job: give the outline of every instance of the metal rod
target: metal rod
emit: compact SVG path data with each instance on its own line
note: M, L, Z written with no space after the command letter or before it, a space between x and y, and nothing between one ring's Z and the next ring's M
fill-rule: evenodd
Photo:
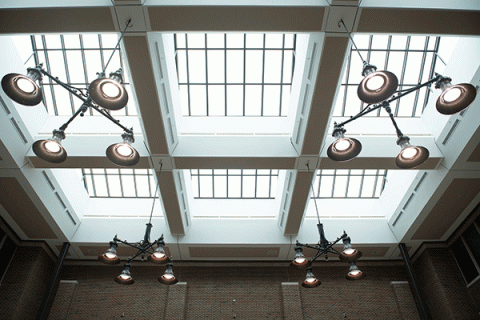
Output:
M399 248L405 263L409 280L410 288L414 297L415 302L420 316L422 320L428 320L432 319L425 301L422 296L417 283L408 252L404 243L399 243Z
M364 65L366 65L368 64L363 58L360 53L360 52L355 43L342 18L339 23L339 26L341 23L344 27L348 35L354 46L356 51L359 55Z
M398 125L395 120L394 116L388 103L383 103L382 105L386 111L388 113L391 120L396 130L397 136L399 137L403 136L403 134L398 126Z
M52 275L48 284L39 310L36 317L36 320L40 320L47 319L50 308L52 303L52 299L55 294L58 287L58 282L61 269L71 243L67 242L64 242L57 261Z
M93 104L89 103L89 107L90 107L94 109L101 114L118 126L122 128L125 132L132 134L133 134L133 131L120 124L119 120L118 120L114 118L107 112Z
M85 103L80 107L79 107L75 113L70 117L68 121L63 124L59 129L61 130L59 131L65 131L70 123L80 114L85 112L87 109L89 104Z
M38 68L37 66L37 68L41 73L49 78L61 86L75 96L80 99L84 102L87 102L87 98L83 96L78 94L75 90L80 91L79 89L72 89L72 87L67 84L66 84L61 81L57 79L59 78L54 77L49 73L42 68Z
M319 212L315 197L314 192L313 184L314 174L313 174L310 182L311 190L312 190L312 194L316 210L317 217L319 225L320 223L321 225L320 219ZM310 174L309 161L306 164L308 172L309 176Z
M120 43L126 31L130 24L131 20L132 19L128 19L125 28L121 35L121 36L118 41L107 63L104 68L103 67L102 73L105 73L105 71L114 55L116 50Z

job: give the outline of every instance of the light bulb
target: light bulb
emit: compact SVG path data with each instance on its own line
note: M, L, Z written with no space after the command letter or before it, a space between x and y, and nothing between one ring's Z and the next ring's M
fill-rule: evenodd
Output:
M310 283L312 283L316 281L316 278L312 277L308 277L310 278L306 278L305 282Z
M120 278L124 280L128 280L131 279L131 276L127 274L122 274L121 273Z
M30 80L23 78L21 78L16 81L17 85L23 92L27 93L31 93L35 91L35 85Z
M351 255L355 253L356 251L355 249L351 248L347 249L342 252L347 255Z
M344 151L348 149L349 148L351 144L350 143L347 139L339 139L335 144L335 149L340 151Z
M117 256L116 254L111 252L106 252L108 253L105 253L106 258L111 259L113 259L117 257Z
M295 259L295 263L299 264L303 264L306 260L307 259L303 257L299 257Z
M163 277L164 278L167 280L171 280L171 279L175 278L174 275L170 274L164 274Z
M50 152L54 153L58 153L61 149L61 148L58 142L51 140L47 142L46 142L44 146Z
M128 145L126 144L122 144L118 146L117 149L116 149L119 154L126 157L131 155L133 152L132 148Z
M411 159L415 157L417 155L418 151L416 148L412 147L406 147L402 152L402 157L407 159Z
M379 89L384 85L385 81L386 80L382 77L378 75L376 75L369 79L366 83L366 87L370 90L374 91Z
M110 82L106 82L102 87L102 92L108 97L112 98L116 97L120 94L120 90L117 85L114 84Z
M160 259L166 256L165 255L163 252L155 252L154 254L153 252L153 256L157 259Z
M462 93L461 89L460 89L456 87L449 89L444 93L443 98L446 102L452 102L456 100L460 97Z
M362 272L359 270L353 270L349 272L349 275L354 276L358 275Z

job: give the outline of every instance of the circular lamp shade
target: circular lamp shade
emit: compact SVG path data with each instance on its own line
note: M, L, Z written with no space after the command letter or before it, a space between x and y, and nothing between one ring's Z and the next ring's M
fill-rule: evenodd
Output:
M450 86L444 90L437 100L436 105L437 111L442 114L449 115L457 113L468 107L474 100L476 96L476 90L474 86L470 84L464 83Z
M360 250L352 249L348 249L346 250L345 250L339 255L339 259L346 262L351 262L355 261L361 257L362 257L362 252L358 251ZM353 250L352 253L348 253L350 252L349 250Z
M89 94L93 101L101 107L110 110L120 110L127 104L128 100L128 95L125 89L122 84L117 81L113 79L105 78L98 78L92 82L89 86L88 90Z
M346 277L347 280L359 280L365 278L366 275L362 271L358 269L353 269L355 270L350 270Z
M169 262L169 260L168 256L163 253L163 257L159 252L154 252L156 253L152 254L147 258L149 262L159 264L165 264Z
M67 156L67 152L66 151L61 144L54 140L38 140L33 144L32 148L35 154L40 158L46 161L53 163L60 163L66 160Z
M168 285L172 285L177 283L178 281L178 280L173 274L169 273L165 273L165 274L158 278L158 281L163 284Z
M134 283L134 279L127 273L123 273L113 279L115 280L114 281L120 284L126 285L130 285Z
M398 79L395 74L388 71L376 71L367 75L361 82L358 87L357 92L359 99L364 102L370 104L375 104L383 101L387 99L393 95L397 89L398 85Z
M312 265L311 261L305 258L296 258L291 262L290 266L294 267L298 269L303 269Z
M403 148L396 158L396 164L398 168L405 169L409 169L417 167L423 163L427 160L429 156L429 152L426 148L419 146L408 146Z
M39 86L29 77L24 75L11 73L4 76L2 80L2 87L7 96L17 103L28 106L34 106L39 104L42 100L43 96Z
M313 288L317 287L321 285L321 281L317 279L314 277L307 277L301 285L305 288Z
M132 166L136 164L140 159L138 151L127 143L118 143L110 145L106 150L106 154L109 159L116 164L120 166Z
M98 260L104 264L115 265L120 263L120 260L117 255L107 251L103 254L99 256L98 255Z
M357 139L349 138L339 138L329 146L327 150L327 154L329 158L335 161L348 161L356 157L360 153L362 149L362 145Z

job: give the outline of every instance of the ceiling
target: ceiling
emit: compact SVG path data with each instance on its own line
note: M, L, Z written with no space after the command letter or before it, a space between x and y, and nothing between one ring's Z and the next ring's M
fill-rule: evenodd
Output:
M350 162L334 162L325 155L331 141L333 110L338 98L351 45L346 31L337 24L341 18L354 34L462 36L442 72L456 82L480 86L480 3L465 0L460 9L455 1L417 1L414 6L404 5L404 1L283 1L243 5L211 0L200 6L187 1L164 2L146 0L84 1L81 8L72 1L22 1L0 6L1 35L17 35L120 32L129 18L133 21L122 42L122 54L138 116L120 116L122 124L135 129L135 147L142 156L135 169L154 169L160 196L154 209L152 238L164 234L169 254L176 260L241 260L280 261L293 259L295 240L310 243L318 242L316 211L310 200L311 169L361 169L388 170L386 186L378 199L317 199L328 240L335 240L345 230L364 253L365 260L400 259L397 243L404 242L413 254L424 241L446 241L480 201L480 126L480 98L476 99L466 112L450 116L439 115L433 106L439 91L431 91L429 102L421 117L397 120L405 134L410 136L413 144L426 146L430 152L430 159L416 170L396 170L395 159L399 151L393 128L385 126L386 118L363 118L347 126L347 133L362 141L363 152ZM45 137L68 118L48 115L43 107L26 108L13 102L0 89L0 124L0 216L22 240L45 240L56 254L62 242L71 242L68 259L94 259L105 250L113 236L133 241L142 239L152 202L150 198L112 199L90 198L76 172L72 168L118 168L105 157L106 146L117 142L121 132L101 118L87 117L72 124L63 145L68 151L68 159L59 165L40 160L30 149L33 141ZM214 118L191 119L180 114L178 85L170 36L177 32L276 32L306 35L303 51L297 49L289 116L280 119ZM190 169L279 169L275 199L193 199ZM0 73L25 73L23 62L8 36L2 38ZM118 254L127 256L132 253L126 249Z

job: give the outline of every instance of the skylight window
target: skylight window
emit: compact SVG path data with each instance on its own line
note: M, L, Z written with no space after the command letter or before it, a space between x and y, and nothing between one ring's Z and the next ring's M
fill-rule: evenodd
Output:
M194 198L199 199L275 199L277 181L280 170L260 169L192 169L191 173L193 193Z
M89 83L97 78L97 73L102 71L114 49L118 40L118 34L70 34L66 35L42 35L30 36L33 57L26 66L31 67L42 62L45 70L62 81L79 88L86 89ZM42 80L45 105L49 114L53 116L71 116L81 105L81 100L77 98L46 77ZM122 55L118 47L106 71L106 75L120 68L124 70L124 77L125 87L130 97L127 107L117 111L110 111L112 115L137 115L132 93L128 81L128 75L124 68ZM89 110L85 115L100 115L93 110Z
M148 169L82 169L85 186L91 198L153 198L156 190L156 182L153 175L153 171Z
M399 83L398 91L408 89L433 77L440 41L440 37L426 36L400 36L378 35L355 35L354 40L363 58L371 64L377 66L378 70L387 70L394 73L398 77ZM362 62L353 46L347 61L342 83L334 110L334 117L342 117L355 115L363 109L366 105L357 98L357 86L363 78L361 74L363 67ZM429 89L425 87L412 94L408 95L392 103L391 107L395 117L420 117L428 101ZM389 116L381 107L377 112L372 112L366 116Z
M289 104L294 65L296 34L270 34L248 33L244 34L196 33L188 34L175 34L175 46L178 76L183 116L287 116Z
M378 198L383 190L386 180L387 170L320 170L318 173L314 183L314 194L312 198L322 199L341 198L350 198L354 199L363 198Z

